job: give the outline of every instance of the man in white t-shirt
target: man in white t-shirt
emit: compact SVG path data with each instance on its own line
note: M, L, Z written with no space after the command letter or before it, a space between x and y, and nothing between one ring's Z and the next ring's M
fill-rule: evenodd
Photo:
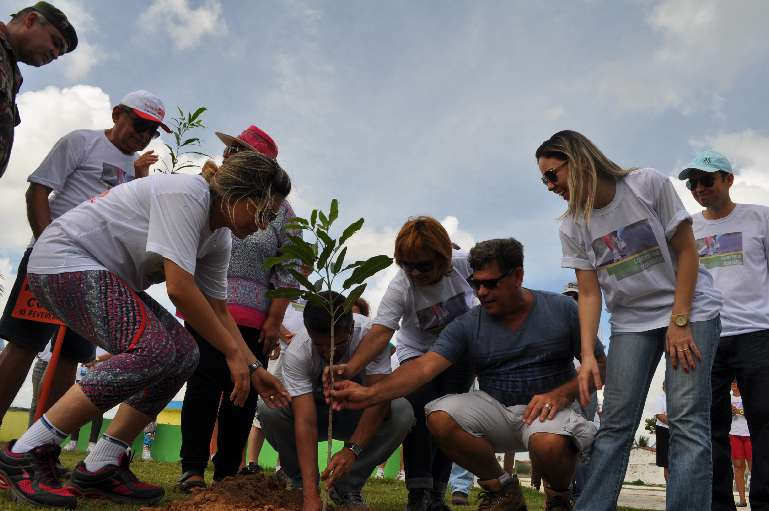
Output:
M30 184L26 194L27 216L34 236L20 262L16 279L0 322L0 336L9 340L9 345L0 355L0 422L18 392L35 357L55 335L56 326L17 318L12 315L18 301L25 295L27 264L34 241L52 221L84 201L100 194L119 184L148 175L149 167L159 159L151 150L137 157L136 153L145 149L152 139L159 135L158 128L170 131L163 121L165 111L162 101L152 93L141 90L127 94L112 112L113 126L105 130L76 130L67 134L57 142L39 166L28 178ZM53 403L73 384L78 363L94 359L94 345L69 330L65 337L48 403Z
M695 200L706 209L693 216L693 228L700 256L700 263L709 270L723 296L724 304L721 311L722 333L712 372L712 403L711 414L713 454L713 510L735 510L732 490L732 468L730 457L729 431L731 424L730 385L735 377L742 392L746 417L755 451L759 453L769 453L769 395L764 393L769 384L769 207L749 204L735 204L730 197L730 189L735 179L731 164L725 156L715 151L700 152L678 177L685 181ZM750 503L753 510L769 510L769 456L756 456L751 479Z
M321 502L317 487L318 469L317 442L326 439L329 408L322 394L322 373L329 360L330 348L330 314L322 307L312 302L307 302L303 314L305 328L296 334L285 352L282 373L283 382L292 399L290 408L272 409L260 402L258 412L267 439L278 452L282 467L294 486L303 488L303 510L308 511L321 510ZM321 477L330 489L330 496L337 505L349 507L365 507L361 495L361 489L376 466L384 462L399 446L414 422L413 410L407 400L401 398L385 402L364 411L342 411L333 413L333 436L346 442L343 448L336 453ZM334 331L335 343L334 363L345 363L350 357L372 325L366 317L348 312L337 318ZM359 373L350 378L369 386L390 374L390 350L388 346ZM330 292L335 308L342 308L345 299L341 294Z

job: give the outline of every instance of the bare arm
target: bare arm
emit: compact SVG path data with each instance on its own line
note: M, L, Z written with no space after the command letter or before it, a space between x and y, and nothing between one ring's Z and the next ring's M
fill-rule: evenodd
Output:
M689 314L698 275L699 258L690 221L680 223L670 242L674 256L677 261L676 286L671 314ZM667 333L667 344L666 349L674 370L680 364L685 371L696 368L696 361L701 358L701 354L692 336L690 325L681 327L673 323L672 318Z
M576 270L576 276L580 293L578 304L578 311L580 327L581 359L582 366L578 375L578 381L580 401L584 407L589 401L591 388L599 389L602 385L603 375L594 354L598 331L602 305L602 297L597 274L595 270Z
M361 341L355 352L347 363L333 366L335 378L348 379L362 371L366 365L377 357L388 344L394 332L394 330L375 323ZM330 384L328 372L329 368L324 368L323 379L324 385Z
M262 327L260 336L262 343L262 347L263 353L268 354L273 350L278 341L281 336L281 330L282 324L286 310L290 302L288 299L278 298L272 300L266 319Z
M656 413L655 418L664 424L668 424L668 419L666 414L657 414Z
M407 395L431 380L452 365L449 360L435 352L429 352L402 365L391 374L370 387L365 387L348 380L341 381L335 384L334 389L327 391L327 398L331 401L333 410L347 409L360 409Z
M43 231L51 222L51 215L48 198L52 190L47 187L37 183L30 183L26 193L27 215L28 219L34 238L37 239Z
M305 501L305 508L313 508L321 502L317 487L318 466L317 461L317 443L318 439L317 426L317 413L313 395L309 393L294 398L291 405L294 417L294 431L299 465L303 483L303 497Z

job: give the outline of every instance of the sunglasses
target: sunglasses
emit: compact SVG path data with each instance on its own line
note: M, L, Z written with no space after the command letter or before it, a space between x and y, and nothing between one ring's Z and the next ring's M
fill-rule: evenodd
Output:
M686 185L689 190L693 191L697 188L698 184L702 184L704 187L708 188L712 187L715 181L715 173L704 173L696 177L690 177L687 181Z
M400 266L404 271L409 272L417 271L423 274L432 271L435 266L435 261L427 260L425 261L413 262L401 261L397 261L398 266Z
M240 145L234 144L230 145L228 145L225 149L223 155L224 157L228 157L242 151L249 150L245 147Z
M557 166L543 172L541 179L542 183L546 186L551 183L555 184L558 179L557 175L559 170L569 162L565 161Z
M141 118L136 115L132 110L125 108L124 111L128 113L131 118L132 123L132 127L135 132L140 134L152 131L152 139L156 138L160 136L160 133L158 131L159 124L156 122Z
M267 211L262 211L259 216L260 223L270 224L276 220L278 216L277 212L273 210Z
M500 281L508 276L513 273L514 269L508 270L498 277L493 279L476 279L471 275L467 280L468 284L475 290L478 291L482 286L488 289L494 289L498 286Z

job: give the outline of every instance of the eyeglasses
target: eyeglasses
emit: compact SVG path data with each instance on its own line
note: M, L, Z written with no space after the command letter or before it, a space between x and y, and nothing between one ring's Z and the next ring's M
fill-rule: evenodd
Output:
M690 177L686 184L687 188L692 191L697 188L698 184L702 184L706 188L712 187L715 181L715 173L703 173L696 177Z
M277 212L273 210L265 210L259 213L259 217L260 223L269 224L276 220L278 216Z
M569 161L565 161L560 164L550 169L543 172L541 179L542 183L547 186L550 183L556 183L558 179L558 171Z
M235 144L231 144L226 147L224 151L223 155L225 158L235 154L241 151L248 150L246 147L239 145Z
M158 131L159 123L138 117L130 108L124 108L124 111L130 116L132 123L132 127L135 132L140 134L152 131L152 139L159 137L160 133Z
M498 277L493 279L475 279L472 274L467 280L468 284L475 290L479 290L482 286L488 289L494 289L498 286L500 281L508 276L513 273L514 269L508 270Z
M435 266L435 262L431 260L426 260L424 261L413 262L401 261L397 261L398 266L399 266L406 272L412 272L416 270L420 273L427 273L433 270Z

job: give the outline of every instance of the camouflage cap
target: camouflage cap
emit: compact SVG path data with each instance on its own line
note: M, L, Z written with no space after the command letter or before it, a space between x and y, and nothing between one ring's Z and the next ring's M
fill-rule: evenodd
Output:
M50 23L59 30L65 40L67 46L65 53L71 52L77 47L78 39L75 29L62 11L45 1L40 1L29 8L40 14ZM11 16L17 16L15 14Z

